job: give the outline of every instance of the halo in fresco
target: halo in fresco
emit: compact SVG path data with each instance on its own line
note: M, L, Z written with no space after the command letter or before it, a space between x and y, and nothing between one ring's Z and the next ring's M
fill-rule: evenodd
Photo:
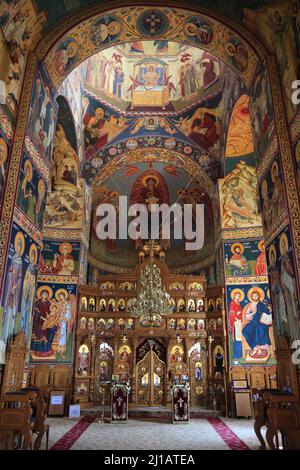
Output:
M24 252L25 246L25 239L23 233L19 231L16 235L14 245L16 253L17 251L17 247L20 240L20 244L21 248L19 256L22 256Z
M37 292L36 296L38 299L41 298L41 295L43 291L47 291L47 292L49 296L49 298L51 298L53 294L53 291L50 286L48 286L42 285L44 286L40 286L37 290Z
M193 43L200 45L202 44L207 45L212 41L213 35L213 30L209 23L208 23L198 16L194 15L186 19L184 26L184 33L187 39Z
M169 20L167 15L162 11L158 9L152 10L147 10L140 14L137 19L136 23L136 27L139 33L144 36L149 37L163 36L168 30L169 26Z
M108 14L100 17L95 20L92 25L90 31L90 39L93 44L97 47L114 42L118 39L121 33L123 27L118 17L113 15Z
M236 289L233 289L230 295L231 299L233 299L236 293L239 293L240 295L240 300L242 303L243 299L244 301L245 295L242 289L238 288L234 288Z
M240 249L241 254L243 254L245 250L243 243L240 243L236 242L238 243L233 243L231 247L231 251L234 255L235 254L235 250L238 246Z
M36 245L34 244L33 243L30 247L29 252L29 257L30 261L33 253L34 256L34 264L36 263L38 256L38 249Z
M77 42L74 38L67 37L62 40L59 44L56 49L54 53L54 64L56 71L60 74L64 74L70 70L76 62L78 58L79 46Z
M260 296L260 300L262 303L265 297L265 294L263 290L259 287L253 287L248 290L247 296L250 302L252 301L251 295L252 297L253 292L258 292Z
M286 255L287 251L288 251L289 245L288 237L287 237L286 233L282 233L280 237L279 246L280 252L282 256Z
M240 42L238 38L233 37L226 43L225 49L227 56L232 65L242 73L246 71L248 67L249 62L249 58L247 48Z

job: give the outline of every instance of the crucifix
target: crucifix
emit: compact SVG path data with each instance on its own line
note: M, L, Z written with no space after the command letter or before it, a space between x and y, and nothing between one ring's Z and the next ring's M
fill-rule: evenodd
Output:
M120 397L118 397L117 401L119 406L121 406L121 405L123 401L124 400Z
M180 397L178 401L180 409L183 405L184 401L184 400Z
M160 26L161 20L160 18L156 18L155 13L151 13L150 18L146 18L145 22L150 24L150 33L152 34L156 33L156 25Z

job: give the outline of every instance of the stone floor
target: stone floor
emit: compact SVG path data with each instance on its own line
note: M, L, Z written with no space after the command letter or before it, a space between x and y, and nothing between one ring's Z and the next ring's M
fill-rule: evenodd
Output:
M187 424L174 424L149 422L144 420L130 420L124 424L99 423L97 416L87 415L77 419L65 418L48 418L48 424L50 424L49 449L56 450L140 450L203 450L207 449L216 450L238 450L259 449L259 443L253 431L253 420L240 419L238 420L215 417L207 418L193 419ZM45 438L41 447L45 449Z

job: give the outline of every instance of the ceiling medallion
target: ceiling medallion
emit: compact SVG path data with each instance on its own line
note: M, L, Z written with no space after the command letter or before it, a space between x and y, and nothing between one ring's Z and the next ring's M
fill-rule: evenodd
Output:
M169 28L169 20L167 16L163 11L156 9L150 9L152 10L147 10L140 14L137 19L136 26L138 31L142 36L149 37L155 37L160 36L166 33Z

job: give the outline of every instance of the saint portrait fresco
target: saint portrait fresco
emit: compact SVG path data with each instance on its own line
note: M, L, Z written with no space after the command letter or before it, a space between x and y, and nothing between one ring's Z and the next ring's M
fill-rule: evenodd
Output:
M45 67L41 66L37 74L30 106L29 127L32 138L45 158L49 161L52 153L53 139L56 123L56 118L58 106L55 100L55 93L49 77L46 71Z
M18 190L17 201L18 206L31 221L35 225L41 230L42 229L45 206L46 185L43 179L39 175L39 174L31 162L30 159L24 156L22 164L22 168L20 174L20 178Z
M232 243L224 243L226 276L245 276L254 275L267 276L267 267L264 240L253 240L249 241Z
M275 362L274 357L274 347L273 324L271 302L269 295L269 284L252 285L246 284L238 286L227 286L228 318L228 326L230 341L230 361L232 365L257 363L272 364Z
M49 274L66 276L70 276L74 275L77 271L78 267L80 244L77 242L64 242L48 241L44 240L44 244L43 249L41 253L39 265L39 272L42 274Z
M2 196L6 179L7 161L8 156L9 148L3 136L2 132L0 130L0 205L2 201Z
M260 201L263 218L265 227L268 228L275 222L286 207L286 199L285 192L283 187L282 174L281 166L280 165L278 157L272 164L265 176L260 187Z
M14 222L13 226L10 245L6 279L2 293L0 323L0 359L4 361L7 342L12 335L19 331L24 331L28 341L30 341L32 316L32 310L35 296L37 273L37 262L39 254L39 249L37 244Z
M33 312L33 321L30 352L30 360L34 362L46 361L57 362L70 362L72 357L73 340L73 336L76 308L76 285L52 284L38 284L35 302Z
M290 235L290 230L288 226L284 231L279 234L275 239L267 248L267 257L269 262L270 280L270 287L273 305L274 316L278 333L286 337L291 342L299 337L300 332L299 309L299 305L297 301L297 293L298 289L295 272L295 267Z

